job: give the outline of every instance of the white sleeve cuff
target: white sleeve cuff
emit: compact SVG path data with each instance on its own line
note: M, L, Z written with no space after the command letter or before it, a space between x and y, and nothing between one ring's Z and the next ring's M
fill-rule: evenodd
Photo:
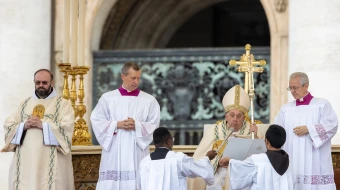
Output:
M115 132L117 133L117 122L112 121L110 124L109 129L108 127L107 135L103 144L102 147L105 151L109 151L110 150Z
M11 142L11 144L20 145L20 143L24 129L24 124L26 123L22 122L21 122L18 127L16 133Z
M53 145L58 146L60 145L57 140L52 130L50 125L48 123L44 122L42 123L43 125L43 134L44 144L47 145L51 145L49 146Z

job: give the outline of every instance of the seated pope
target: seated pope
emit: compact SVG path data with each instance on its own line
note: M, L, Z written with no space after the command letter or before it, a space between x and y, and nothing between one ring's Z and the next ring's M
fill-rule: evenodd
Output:
M222 102L225 112L225 120L219 121L214 124L205 125L204 130L203 137L195 152L193 156L194 159L200 159L205 156L206 152L212 149L218 150L222 144L223 148L227 143L223 144L222 142L227 138L247 138L251 137L251 133L254 132L255 138L262 138L265 136L257 131L258 127L254 124L250 124L245 122L246 115L250 106L250 101L249 96L241 86L237 85L227 91L223 98ZM199 178L192 179L188 179L188 189L191 190L229 190L229 177L227 174L227 169L219 166L219 160L223 154L218 154L211 162L215 170L214 180L214 184L210 186L207 186L203 179Z

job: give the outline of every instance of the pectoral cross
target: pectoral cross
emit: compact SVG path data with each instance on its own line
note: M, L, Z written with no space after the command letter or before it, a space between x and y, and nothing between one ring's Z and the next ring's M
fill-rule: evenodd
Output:
M250 115L251 123L254 123L254 109L253 102L255 95L255 91L253 75L254 72L261 73L262 73L264 69L260 66L264 66L266 64L265 60L256 61L253 54L250 54L251 46L250 44L246 44L245 48L246 52L246 53L241 56L239 61L233 60L228 61L231 66L238 65L239 65L238 70L240 72L244 72L245 74L245 84L244 88L245 90L249 95L251 105L250 108ZM254 139L254 135L252 132L252 139ZM260 65L259 68L255 66Z

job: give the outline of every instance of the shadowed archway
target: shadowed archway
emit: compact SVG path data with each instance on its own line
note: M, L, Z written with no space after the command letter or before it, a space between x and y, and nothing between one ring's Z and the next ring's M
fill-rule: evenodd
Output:
M164 48L172 37L179 27L195 14L204 9L217 3L224 1L225 0L211 0L207 1L197 0L188 0L184 1L180 0L158 1L150 0L141 1L131 0L120 0L111 11L108 17L102 33L100 49L141 49Z

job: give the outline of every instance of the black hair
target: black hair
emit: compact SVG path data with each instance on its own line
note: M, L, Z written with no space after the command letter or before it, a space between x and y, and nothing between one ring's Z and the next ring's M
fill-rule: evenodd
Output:
M267 140L268 140L272 147L277 148L281 148L284 144L286 140L286 132L284 128L278 125L272 124L274 125L270 125L267 131L265 136Z
M52 82L54 77L51 71L47 69L40 69L38 70L34 73L34 79L36 75L36 74L42 71L48 72L50 75L51 80Z
M167 128L163 127L160 127L156 129L153 133L153 140L155 145L160 145L165 144L168 139L171 138L171 134Z

